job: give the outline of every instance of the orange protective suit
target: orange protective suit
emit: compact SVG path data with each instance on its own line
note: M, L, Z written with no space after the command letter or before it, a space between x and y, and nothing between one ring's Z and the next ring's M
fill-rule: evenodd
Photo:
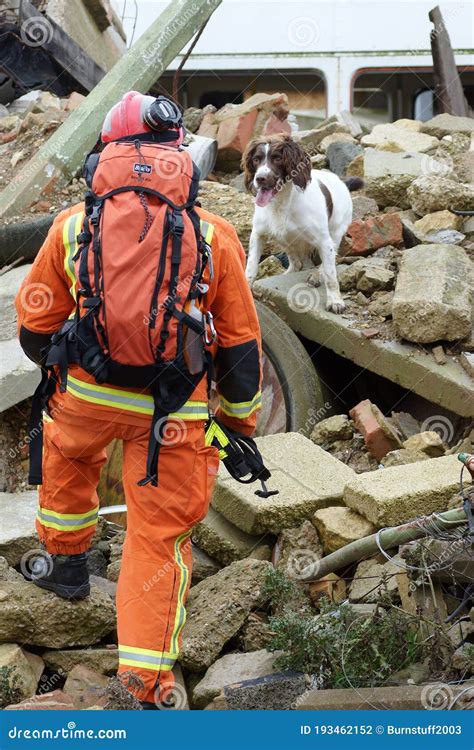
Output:
M105 447L115 438L124 441L123 483L126 497L128 523L117 593L119 656L119 673L140 700L153 701L156 685L172 685L172 667L178 657L192 566L190 534L194 525L207 514L219 462L217 448L205 446L204 425L208 415L207 383L203 379L181 411L170 418L159 460L159 486L138 486L146 461L153 401L149 393L99 384L79 366L70 366L66 393L54 392L44 419L43 484L39 487L38 534L50 554L76 554L87 550L96 527L99 505L96 488L106 457ZM198 208L202 230L213 250L214 280L204 279L210 286L204 305L214 316L218 339L213 351L220 404L218 416L229 428L252 435L260 402L260 332L253 299L244 276L245 255L234 229L227 222ZM84 206L78 205L59 214L16 298L21 343L29 354L27 343L36 337L44 344L47 335L57 331L75 307L76 280L73 259Z

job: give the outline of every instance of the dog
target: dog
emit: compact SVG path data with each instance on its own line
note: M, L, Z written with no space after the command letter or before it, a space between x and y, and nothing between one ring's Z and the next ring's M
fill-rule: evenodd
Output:
M345 305L341 296L336 271L336 257L342 239L352 219L352 203L350 191L359 189L364 184L360 178L347 178L344 182L332 172L325 170L313 170L309 156L303 147L286 135L255 139L248 144L242 159L246 190L256 191L255 210L253 220L246 271L248 281L251 287L256 277L265 237L273 236L285 245L289 261L288 272L295 271L314 266L316 257L321 261L321 276L326 292L326 309L335 313L343 312ZM310 275L309 283L317 284Z

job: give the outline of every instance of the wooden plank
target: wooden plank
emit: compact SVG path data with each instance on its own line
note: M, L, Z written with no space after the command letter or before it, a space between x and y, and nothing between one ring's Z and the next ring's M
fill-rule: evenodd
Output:
M30 19L40 18L44 29L48 31L44 36L41 46L89 93L105 75L105 71L57 24L47 16L42 14L27 0L23 0L20 9L20 20L22 25Z
M435 28L431 31L430 36L434 69L435 93L440 105L442 112L457 116L468 117L469 111L458 72L448 32L442 15L438 5L429 12L429 18Z

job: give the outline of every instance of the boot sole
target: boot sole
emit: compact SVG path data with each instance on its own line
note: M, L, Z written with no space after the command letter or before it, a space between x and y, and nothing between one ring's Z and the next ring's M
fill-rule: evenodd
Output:
M70 600L78 600L83 599L90 595L90 583L83 584L78 587L69 586L52 582L39 578L32 581L35 585L43 589L51 591L58 595L59 597Z

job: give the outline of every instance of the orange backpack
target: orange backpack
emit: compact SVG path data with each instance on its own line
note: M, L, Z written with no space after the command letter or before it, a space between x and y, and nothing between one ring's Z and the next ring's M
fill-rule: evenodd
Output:
M209 368L207 331L213 329L211 316L200 311L201 298L208 288L201 280L207 262L211 273L210 249L201 236L199 217L194 208L198 192L199 171L184 148L144 142L138 140L110 142L95 160L82 230L78 237L78 250L74 258L78 283L76 312L53 337L46 363L47 368L59 367L61 391L66 389L68 363L78 364L94 377L97 382L151 390L155 406L151 427L146 476L139 484L157 484L157 466L159 450L168 415L180 409Z

